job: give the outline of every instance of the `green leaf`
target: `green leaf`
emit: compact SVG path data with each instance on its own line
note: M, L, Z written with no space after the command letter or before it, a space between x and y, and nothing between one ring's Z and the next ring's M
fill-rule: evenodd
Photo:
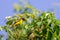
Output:
M39 22L35 23L39 26L41 25L41 22Z
M11 25L13 22L13 20L10 20L6 22L7 25Z

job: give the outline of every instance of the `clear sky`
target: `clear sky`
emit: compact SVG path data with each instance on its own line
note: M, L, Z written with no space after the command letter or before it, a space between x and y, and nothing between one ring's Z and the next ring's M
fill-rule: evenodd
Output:
M48 10L52 11L50 10L55 10L57 20L58 19L60 18L60 13L59 15L60 11L60 0L28 0L32 6L33 6L38 9L42 11L47 11ZM14 14L13 9L13 4L15 3L19 3L19 0L0 0L0 25L4 25L5 21L4 21L6 16L12 16Z
M33 6L39 10L44 11L48 11L46 10L51 11L55 11L56 14L55 15L57 19L60 19L60 0L28 0L32 6ZM12 16L14 14L13 9L13 4L15 3L19 3L19 0L0 0L0 25L4 25L5 21L4 21L6 16Z

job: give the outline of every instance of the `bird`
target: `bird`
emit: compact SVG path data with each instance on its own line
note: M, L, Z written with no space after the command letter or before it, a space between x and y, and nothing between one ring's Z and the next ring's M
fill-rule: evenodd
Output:
M16 20L18 21L14 23L14 26L21 24L22 24L23 20L22 19L20 20Z
M20 18L22 19L18 19L15 23L14 21L14 25L13 23L10 27L14 27L18 25L20 25L24 22L23 21L27 20L24 18Z

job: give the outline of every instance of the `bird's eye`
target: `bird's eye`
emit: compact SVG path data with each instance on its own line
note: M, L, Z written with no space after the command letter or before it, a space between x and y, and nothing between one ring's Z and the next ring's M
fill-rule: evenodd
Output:
M23 18L21 19L25 21L27 19Z

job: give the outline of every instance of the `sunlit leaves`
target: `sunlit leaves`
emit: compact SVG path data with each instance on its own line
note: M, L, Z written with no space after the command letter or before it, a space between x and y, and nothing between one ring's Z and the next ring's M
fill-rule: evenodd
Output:
M19 12L21 10L21 6L17 4L14 4L14 7L15 11Z
M0 25L0 31L4 30L3 29Z

